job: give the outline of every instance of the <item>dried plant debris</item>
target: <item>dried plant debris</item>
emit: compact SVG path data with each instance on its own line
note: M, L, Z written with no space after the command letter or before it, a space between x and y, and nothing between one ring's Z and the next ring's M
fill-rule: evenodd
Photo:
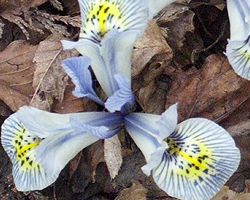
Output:
M80 27L79 23L78 18L67 16L62 16L59 14L56 15L51 13L34 8L43 4L48 1L46 0L26 1L24 2L20 0L15 1L7 2L0 3L0 18L4 19L16 25L20 28L22 32L25 36L27 40L33 39L37 36L33 36L30 34L36 35L47 36L46 32L55 33L59 33L65 36L69 37L70 35L67 25L70 25L74 27ZM63 11L63 7L61 3L57 0L49 0L50 3L58 12ZM2 28L4 23L0 20L0 33L1 33ZM0 35L1 39L1 34Z
M35 91L33 98L31 101L31 105L41 109L50 110L55 100L59 102L63 102L64 93L68 82L68 78L65 73L61 66L61 61L66 58L78 55L77 51L63 51L60 41L63 37L60 35L53 34L39 44L33 60L35 63L35 68L33 84Z

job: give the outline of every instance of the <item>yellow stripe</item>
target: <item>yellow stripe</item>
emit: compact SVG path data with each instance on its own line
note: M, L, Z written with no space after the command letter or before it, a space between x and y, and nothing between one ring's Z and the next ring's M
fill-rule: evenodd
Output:
M40 143L37 141L32 143L31 143L22 147L22 148L17 150L17 154L19 155L23 155L21 154L32 148L38 145Z
M102 7L99 12L99 20L101 33L103 36L106 32L104 22L105 15L104 11L106 7L107 6L105 2L104 3Z

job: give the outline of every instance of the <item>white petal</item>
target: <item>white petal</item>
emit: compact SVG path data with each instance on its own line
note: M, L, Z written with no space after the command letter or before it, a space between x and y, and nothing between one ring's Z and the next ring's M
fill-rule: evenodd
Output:
M160 145L159 139L160 140L157 122L160 118L160 116L158 115L149 114L141 113L133 113L126 116L125 117L125 125L126 129L138 147L142 152L147 162L151 159L150 158L151 154L155 152L156 150Z
M227 0L227 6L230 23L230 39L233 40L239 41L246 40L250 33L250 26L249 28L250 22L250 17L249 12L250 14L250 2L247 0L236 0L238 1L232 0Z
M196 118L198 119L189 119L179 124L174 133L170 135L167 141L170 148L167 150L162 158L161 164L153 170L153 177L158 186L171 196L185 200L207 200L216 194L238 167L240 159L240 152L236 147L233 139L223 128L211 121L206 119Z
M235 72L240 76L248 80L250 80L250 58L249 60L250 54L250 36L244 41L238 41L228 40L228 44L226 48L226 54L229 61Z
M36 153L35 149L40 143L41 139L38 137L30 133L29 131L19 119L18 119L16 114L13 114L6 120L2 126L1 140L3 148L7 153L11 160L13 165L12 173L17 190L22 191L39 190L43 189L51 184L55 181L59 174L51 174L46 172L40 163L36 160Z

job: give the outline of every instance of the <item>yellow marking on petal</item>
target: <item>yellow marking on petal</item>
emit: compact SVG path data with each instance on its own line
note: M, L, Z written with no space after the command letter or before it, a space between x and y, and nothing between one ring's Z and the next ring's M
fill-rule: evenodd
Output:
M214 174L213 164L213 160L211 158L212 153L210 149L209 149L203 144L197 141L196 140L196 144L188 145L175 144L174 140L170 138L168 138L164 141L168 142L169 148L167 151L171 156L176 157L177 157L178 163L176 167L176 174L177 174L188 177L189 179L194 181L205 176L206 178L206 174Z
M28 131L27 130L23 124L20 125L22 126L16 127L14 134L16 135L13 139L12 143L16 153L15 152L15 156L18 162L20 169L26 171L41 167L39 163L35 161L35 147L38 146L41 140L40 138L29 135Z

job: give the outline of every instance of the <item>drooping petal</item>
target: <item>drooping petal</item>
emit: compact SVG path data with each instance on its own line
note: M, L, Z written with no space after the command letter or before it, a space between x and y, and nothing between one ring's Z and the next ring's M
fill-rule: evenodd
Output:
M142 34L145 28L146 24L147 16L146 7L143 1L139 0L79 0L80 9L81 13L81 17L82 25L80 35L80 39L88 39L94 42L99 43L104 35L110 30L115 29L121 32L129 30L135 30Z
M154 0L146 0L147 5L149 14L148 18L151 19L159 13L163 8L172 3L177 0L156 0L158 1Z
M246 79L250 80L250 40L250 36L244 41L237 41L229 40L226 49L226 54L229 62L233 68L236 73L240 76Z
M62 65L66 73L71 77L72 81L75 85L75 88L73 92L74 95L79 98L82 97L87 97L99 104L103 106L103 103L97 95L93 88L92 89L92 84L93 84L91 75L89 70L90 62L91 62L90 58L89 58L85 56L83 56L79 57L69 58L62 61Z
M229 16L230 24L230 39L228 40L228 44L226 48L226 54L230 63L232 66L235 72L242 77L247 79L250 80L250 62L249 60L250 56L250 52L249 48L250 44L250 8L250 2L245 0L240 0L236 1L232 0L227 0L227 7Z
M3 147L6 152L12 161L13 167L12 171L13 177L17 190L21 191L40 190L46 187L54 182L58 176L58 174L51 174L47 173L41 165L36 158L35 148L40 144L41 138L31 134L21 121L17 117L14 113L6 120L2 126L1 141Z
M162 157L162 161L157 167L153 169L152 175L157 185L171 196L185 200L207 200L216 194L238 167L240 159L240 152L236 147L233 139L224 129L210 120L198 118L194 119L189 119L177 125L176 129L166 140L169 146Z
M27 106L24 106L6 120L2 127L1 141L4 148L13 163L13 175L16 186L18 190L25 191L43 189L55 181L61 171L68 162L71 159L81 150L87 146L100 139L98 136L86 131L76 131L74 127L71 124L71 117L72 117L91 126L105 126L112 130L115 130L115 126L120 123L121 117L116 117L115 114L100 112L92 112L68 114L61 114L51 113ZM105 137L105 133L103 130L102 137ZM106 135L111 134L107 130Z
M138 147L142 152L147 162L150 160L151 154L155 152L158 147L160 147L161 142L160 139L159 131L157 121L161 120L159 115L158 115L142 113L132 113L126 116L125 117L125 125L126 129Z
M120 89L115 92L114 95L110 96L105 103L105 108L109 110L110 112L121 111L122 107L126 104L129 104L130 109L134 110L133 109L133 108L135 105L135 101L133 93L131 90L130 84L128 80L126 78L119 74L115 75L115 77ZM130 111L126 111L124 112L128 112Z

